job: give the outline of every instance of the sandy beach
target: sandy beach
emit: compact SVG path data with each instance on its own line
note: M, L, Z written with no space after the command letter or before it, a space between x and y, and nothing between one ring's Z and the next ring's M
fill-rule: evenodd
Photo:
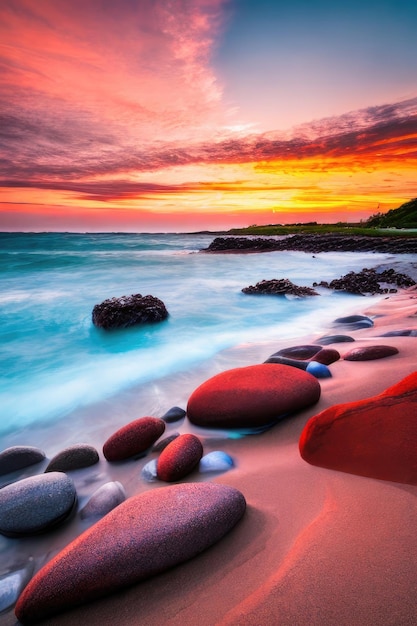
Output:
M387 331L417 328L417 289L412 288L385 297L368 307L366 297L359 312L374 319L374 327L349 332L356 344L332 344L342 355L352 347L374 344L396 346L399 354L382 359L362 362L337 361L330 366L333 377L320 380L322 392L318 403L279 423L265 433L234 440L205 436L204 452L221 448L231 454L236 464L232 470L207 479L238 488L244 495L248 504L246 514L233 530L217 544L197 557L165 573L102 600L80 607L44 622L52 626L72 626L78 623L158 626L162 624L211 626L218 625L315 625L363 626L371 624L386 625L409 625L417 623L417 541L415 533L417 522L417 486L378 480L311 466L300 458L298 443L301 431L309 418L331 405L374 396L416 370L417 337L410 336L380 337ZM228 368L261 362L276 350L290 344L283 340L281 345L261 344L237 347L227 353ZM13 613L6 613L0 620L6 626L17 623ZM290 345L310 343L321 335L312 335ZM111 479L120 481L126 471L119 467ZM202 479L193 472L184 482ZM224 356L220 355L215 368L221 370Z

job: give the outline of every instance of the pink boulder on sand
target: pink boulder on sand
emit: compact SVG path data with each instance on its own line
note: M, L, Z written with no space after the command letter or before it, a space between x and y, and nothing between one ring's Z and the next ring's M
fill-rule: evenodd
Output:
M111 435L103 445L103 453L106 459L111 462L118 461L133 457L146 451L165 431L166 425L162 419L153 417L142 417L127 424Z
M190 421L198 426L220 428L256 428L269 425L286 415L297 411L317 402L321 391L320 384L314 376L300 369L280 364L267 363L228 370L213 377L202 384L194 391L188 401L187 414Z
M121 504L67 546L38 572L21 594L15 609L16 616L24 624L36 623L58 613L100 597L158 574L197 555L218 541L235 526L245 512L246 502L242 493L233 487L208 482L183 484L163 487L145 492L130 498Z
M310 464L363 476L402 483L417 484L417 455L416 451L417 433L417 371L375 397L367 399L333 406L312 417L307 423L300 437L299 445L301 457Z
M172 482L180 480L191 472L199 463L203 455L203 447L199 438L192 434L183 434L176 438L165 447L158 458L157 465L157 477L161 480Z

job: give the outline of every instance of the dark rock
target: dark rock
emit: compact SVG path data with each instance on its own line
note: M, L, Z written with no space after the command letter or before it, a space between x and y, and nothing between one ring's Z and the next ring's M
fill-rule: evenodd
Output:
M309 359L319 352L321 351L321 347L317 345L302 345L298 346L294 346L287 348L282 349L272 355L273 357L277 356L281 356L302 360Z
M378 345L370 345L372 346L367 346L356 348L350 351L343 356L343 359L347 361L365 361L379 359L387 357L398 354L398 349L392 346Z
M353 342L356 340L355 339L347 335L327 335L322 337L317 340L317 343L323 345L328 345L334 343Z
M99 456L97 451L94 447L87 444L76 444L66 448L53 457L46 468L44 472L64 472L84 468L95 464L99 462Z
M106 483L97 489L92 495L85 506L81 509L80 514L81 519L99 518L105 515L126 500L126 493L121 483L117 481Z
M340 359L340 354L337 350L333 349L320 349L312 358L311 356L311 360L325 365L329 365L336 361Z
M415 372L377 396L366 399L333 406L312 417L307 423L301 435L299 445L302 458L313 465L379 479L417 485L417 456L416 452L417 430L416 408L417 404L417 372Z
M174 406L165 413L162 417L163 420L167 423L172 423L184 418L186 414L186 411L180 407Z
M227 370L211 378L198 387L192 394L188 401L187 414L190 421L198 426L218 428L234 428L259 427L269 425L286 415L297 411L317 402L320 396L320 384L313 376L295 367L277 364L263 364Z
M180 432L175 432L157 442L152 448L152 452L160 452L175 439L180 436Z
M128 499L73 541L41 569L29 583L18 600L15 611L17 617L22 624L34 623L76 606L110 594L120 589L151 577L192 558L217 542L232 529L244 514L246 506L245 498L240 491L228 486L207 482L175 485L150 490Z
M335 319L333 324L339 325L349 330L357 330L363 328L368 328L374 325L373 321L369 317L360 315L352 315Z
M14 446L3 450L0 454L0 475L4 475L38 463L45 459L45 453L41 450L35 447L29 446Z
M104 301L100 304L94 306L92 314L92 320L94 325L104 329L123 328L135 325L162 321L168 317L168 312L163 302L157 298L151 295L132 294L131 296L123 296L119 298L112 298Z
M386 270L379 272L375 269L364 268L364 269L356 273L352 271L339 279L335 279L329 282L325 281L318 283L313 283L314 286L319 286L341 291L345 291L350 293L363 295L368 294L392 293L397 291L397 289L382 285L386 284L394 284L400 287L408 287L416 284L412 278L404 274L399 273L392 269Z
M242 289L242 292L246 294L275 295L282 295L307 296L318 295L318 293L313 289L309 287L297 286L287 279L274 279L272 280L264 280L259 282L254 286L250 286Z
M272 355L267 359L266 359L265 363L286 365L297 368L305 371L307 368L308 362L294 358L290 358L283 356L278 356Z
M389 331L379 336L381 336L381 337L402 336L417 336L417 330L415 329L406 329L402 330L397 330Z
M71 512L76 502L76 492L74 484L71 478L62 472L52 472L25 478L0 489L0 533L10 537L30 536L47 530L65 520Z
M107 439L103 446L103 453L106 459L111 462L124 460L141 454L148 450L163 433L166 427L165 423L161 418L150 417L146 416L133 421L122 427Z
M203 454L203 447L199 438L191 434L183 434L170 443L162 452L157 461L157 475L159 479L168 482L172 482L180 480L191 472L198 464Z

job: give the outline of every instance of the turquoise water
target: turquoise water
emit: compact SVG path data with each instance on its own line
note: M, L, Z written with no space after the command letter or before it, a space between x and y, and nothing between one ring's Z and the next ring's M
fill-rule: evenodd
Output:
M242 288L263 279L288 278L298 285L312 285L313 281L339 277L347 272L389 261L393 256L369 253L326 253L313 255L300 252L281 252L241 255L206 255L197 253L212 241L213 235L0 233L0 405L1 409L0 436L41 422L57 423L73 411L121 394L133 386L188 370L235 344L301 336L329 323L337 316L362 304L362 298L323 291L321 296L302 299L251 296L240 293ZM169 319L159 324L108 332L94 328L91 319L92 306L110 297L128 295L133 293L151 294L163 300L169 312Z

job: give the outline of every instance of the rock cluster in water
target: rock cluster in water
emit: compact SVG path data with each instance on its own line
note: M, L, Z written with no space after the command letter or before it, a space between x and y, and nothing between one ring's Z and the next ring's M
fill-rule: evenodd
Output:
M101 303L94 306L92 313L92 320L95 326L105 329L124 328L135 325L140 324L159 322L168 318L168 312L163 302L159 299L151 295L133 294L129 296L115 297L106 300Z
M408 253L417 253L417 239L404 237L378 237L320 233L322 234L298 234L278 239L274 237L252 237L236 236L217 237L211 242L208 248L202 251L206 253L231 252L259 252L292 250L313 253L336 251L344 252L349 251L356 252L371 251L397 254Z
M324 287L340 291L345 291L354 294L371 294L371 295L396 292L395 288L382 285L386 284L393 285L404 288L412 286L416 284L412 278L402 273L399 273L392 269L377 272L376 269L371 269L365 268L358 272L351 271L341 278L330 281L322 281L318 283L314 282L314 286Z
M242 292L246 294L265 295L292 295L301 297L319 295L315 290L309 287L295 285L288 279L273 279L271 280L263 280L255 284L256 285L243 288Z

